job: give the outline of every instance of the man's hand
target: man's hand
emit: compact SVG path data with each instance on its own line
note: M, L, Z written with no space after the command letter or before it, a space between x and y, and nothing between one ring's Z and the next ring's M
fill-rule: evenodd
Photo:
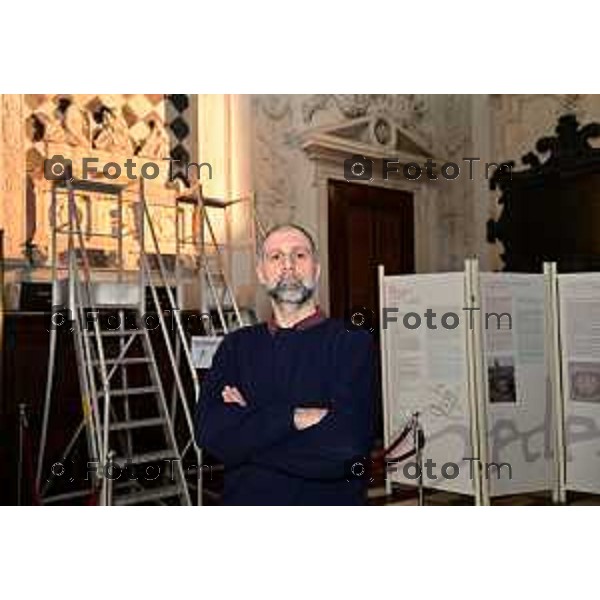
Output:
M328 409L314 408L296 408L294 411L294 424L297 430L303 430L317 424L327 415L329 411Z
M237 404L243 407L248 406L243 396L236 387L227 385L222 389L222 395L224 403L229 404Z

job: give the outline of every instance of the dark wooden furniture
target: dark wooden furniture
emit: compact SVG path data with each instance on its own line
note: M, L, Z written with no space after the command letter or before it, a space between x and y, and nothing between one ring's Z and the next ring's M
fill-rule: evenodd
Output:
M501 256L505 271L528 272L542 272L544 261L556 261L559 272L590 271L600 270L600 148L594 148L588 141L600 136L600 124L596 123L580 126L574 114L567 114L559 118L555 136L540 138L536 144L536 151L543 155L543 159L533 152L529 152L521 160L526 169L516 170L514 161L509 162L511 169L498 167L490 180L491 189L499 189L501 193L499 201L502 211L497 221L488 221L488 243L502 242L504 250Z

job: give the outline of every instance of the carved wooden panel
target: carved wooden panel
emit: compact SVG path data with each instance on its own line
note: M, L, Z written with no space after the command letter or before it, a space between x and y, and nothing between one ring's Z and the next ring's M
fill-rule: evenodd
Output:
M499 201L502 211L498 221L488 221L488 242L501 241L504 247L502 257L505 271L540 272L544 261L556 261L561 272L600 270L600 150L591 146L588 140L600 136L600 124L596 123L580 126L574 114L567 114L559 118L555 136L543 137L536 144L537 153L545 155L544 162L535 152L530 152L521 159L526 169L516 171L514 161L508 163L511 168L499 167L490 180L491 188L501 190Z

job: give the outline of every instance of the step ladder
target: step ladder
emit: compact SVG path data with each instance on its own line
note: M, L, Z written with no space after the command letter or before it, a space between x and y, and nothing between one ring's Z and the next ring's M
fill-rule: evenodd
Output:
M187 244L191 243L195 248L195 253L198 259L198 271L201 278L201 287L205 292L203 300L203 313L214 310L217 318L206 324L212 335L222 336L232 329L251 324L251 319L244 314L237 301L228 271L228 253L232 250L228 243L218 239L215 226L209 212L210 209L224 211L223 220L227 220L226 211L238 203L248 203L250 207L249 222L252 228L250 236L254 244L261 244L267 232L258 215L254 193L231 200L219 198L210 198L203 195L201 183L195 182L187 193L178 197L177 202L182 205L192 205L194 213L194 233L191 240L185 240ZM177 253L180 247L178 241Z
M112 497L103 499L105 504L125 505L163 502L190 505L191 500L183 469L182 457L178 449L165 395L148 330L141 321L139 310L129 305L114 305L94 312L99 322L90 328L89 309L80 310L76 320L75 333L80 342L76 345L78 366L85 387L89 387L92 407L100 417L96 430L100 447L105 450L98 460L100 469L111 469ZM118 321L119 329L107 329L104 317ZM136 329L126 328L127 323L136 325ZM87 314L86 321L80 316Z
M139 282L122 281L121 270L116 281L103 281L93 277L80 216L75 203L75 190L95 191L95 185L102 193L113 193L118 199L117 258L122 267L123 233L121 188L87 181L67 180L63 184L68 204L68 224L56 224L56 195L58 185L53 188L53 235L52 252L53 306L68 306L72 320L76 362L80 385L83 419L63 453L63 458L68 457L79 435L85 429L88 457L92 464L91 492L98 494L101 505L162 504L191 505L190 484L186 479L183 463L184 455L195 450L199 504L202 490L200 453L194 442L194 428L187 391L180 371L188 370L194 402L199 396L199 383L192 362L189 347L173 295L144 193L142 178L137 203L137 236L139 243ZM37 475L38 489L45 503L81 496L85 491L46 497L51 479L41 487L54 374L56 346L56 328L51 330L49 367ZM167 353L169 374L173 377L173 396L168 404L153 346L154 341L142 317L146 312L146 289L150 290L151 299ZM167 329L153 270L146 252L145 229L150 231L149 247L158 260L160 284L164 287L175 324L175 342ZM68 237L68 276L60 281L58 276L56 235L64 232ZM176 406L182 407L187 441L182 443L175 429Z
M197 184L193 188L190 195L182 197L182 201L191 203L195 206L197 227L195 243L199 262L199 273L207 290L206 298L209 302L204 304L205 309L211 309L217 312L217 319L211 323L212 335L221 336L227 334L231 329L242 327L249 324L240 310L228 272L227 259L227 244L219 242L208 209L218 209L226 211L231 205L241 202L250 202L252 209L251 223L255 224L255 205L253 196L230 201L205 197L202 193L201 185ZM232 314L229 319L227 313Z

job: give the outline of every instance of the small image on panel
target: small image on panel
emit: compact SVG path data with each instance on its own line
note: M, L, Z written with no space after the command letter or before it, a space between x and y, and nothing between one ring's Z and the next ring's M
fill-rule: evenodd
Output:
M571 362L569 365L570 400L578 402L600 403L600 363L592 362Z
M512 357L494 357L488 365L488 373L489 397L490 403L516 403L515 369Z

